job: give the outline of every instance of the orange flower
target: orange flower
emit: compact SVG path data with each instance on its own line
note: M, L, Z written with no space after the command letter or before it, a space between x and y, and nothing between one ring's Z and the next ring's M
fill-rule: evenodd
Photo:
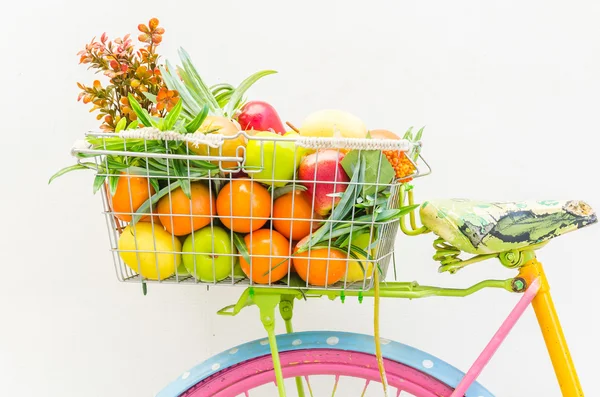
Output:
M159 91L156 98L157 102L157 108L160 112L165 109L169 111L178 103L179 99L179 93L175 90L169 90L165 87L162 87Z

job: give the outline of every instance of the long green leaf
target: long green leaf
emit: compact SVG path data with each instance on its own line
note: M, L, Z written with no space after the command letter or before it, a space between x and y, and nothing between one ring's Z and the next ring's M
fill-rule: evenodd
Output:
M237 104L242 98L245 92L257 81L261 78L271 74L278 73L273 70L265 70L255 73L244 80L233 92L225 109L225 114L230 117L232 117Z
M359 188L362 176L364 179L364 173L360 171L363 167L362 162L356 164L352 178L346 190L338 203L332 212L329 219L333 221L337 221L342 220L352 207L352 206L360 192L356 193L356 190L361 188ZM327 223L326 223L315 231L310 239L299 248L299 251L304 251L315 244L323 240L332 227Z
M115 127L115 133L117 133L125 129L127 125L127 120L124 116L123 118L121 118Z
M119 175L109 175L108 177L109 191L111 196L114 196L116 193L118 185Z
M157 104L157 96L153 94L147 92L143 92L143 95L152 102L152 103Z
M175 174L179 179L180 185L184 193L188 199L192 200L191 193L191 183L189 178L188 180L188 168L183 160L172 160L171 164Z
M233 233L233 241L238 251L242 256L247 263L250 264L251 262L250 255L244 239L237 233Z
M101 189L105 182L106 178L106 174L102 174L104 175L96 175L94 179L93 188L93 192L94 194L99 190Z
M171 183L162 189L158 191L142 204L137 210L135 215L134 215L131 223L134 225L149 212L152 207L163 197L173 190L180 187L180 181L176 181Z
M173 129L179 117L182 110L183 100L180 98L176 104L167 115L164 119L163 130L165 131L169 131Z
M166 60L166 68L161 65L159 68L167 86L171 90L177 90L180 96L184 101L184 109L191 114L197 114L201 109L202 104L197 102L192 96L188 89L183 85L176 73L176 69L172 67L172 65Z
M52 183L53 180L69 172L77 170L90 169L95 169L95 165L94 163L79 163L81 164L77 164L63 168L50 177L48 184ZM93 164L94 168L90 168L89 166L83 165L85 164Z
M188 133L193 133L197 131L200 127L206 118L208 114L209 110L208 105L204 104L204 105L201 112L197 114L195 118L187 124L185 126L185 131Z
M133 96L132 94L129 94L128 97L129 102L132 109L135 113L137 116L139 121L141 121L144 126L148 127L152 127L152 125L153 125L151 121L147 116L147 110L146 112L142 111L144 110L138 102Z
M176 69L178 74L181 78L187 89L188 93L194 100L198 107L203 106L207 104L207 99L203 95L201 91L195 88L196 86L195 82L186 69L177 66Z
M191 78L194 83L194 88L199 91L201 95L205 98L210 109L212 111L219 115L222 113L220 107L214 97L212 93L206 85L197 71L194 66L188 53L181 47L179 50L180 59L182 60L185 71L189 74Z

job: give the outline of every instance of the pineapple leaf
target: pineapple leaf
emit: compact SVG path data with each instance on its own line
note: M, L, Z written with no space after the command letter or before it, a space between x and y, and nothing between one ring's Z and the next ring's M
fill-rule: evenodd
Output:
M232 117L237 105L240 101L247 90L257 81L261 78L271 74L278 73L273 70L265 70L256 73L250 76L243 81L233 92L225 109L225 114L230 117Z

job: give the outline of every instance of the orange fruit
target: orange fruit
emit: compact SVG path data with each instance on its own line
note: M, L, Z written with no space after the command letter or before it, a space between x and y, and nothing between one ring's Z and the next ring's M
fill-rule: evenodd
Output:
M157 206L160 221L167 231L177 236L186 235L207 225L211 222L211 217L215 214L216 208L215 201L208 187L204 184L200 182L191 183L191 201L185 194L181 188L177 188L160 199Z
M111 197L110 192L107 188L108 203L115 216L122 221L129 222L132 220L132 214L137 211L139 207L153 195L155 191L151 184L148 182L148 178L135 176L130 176L123 173L118 179L116 193ZM145 216L142 220L150 220L149 216Z
M294 268L299 276L305 281L312 285L319 286L324 286L333 284L342 279L346 270L347 255L336 249L319 248L297 254L299 244L300 246L308 239L308 235L298 243L294 252L293 261Z
M223 141L222 148L210 148L206 145L200 145L197 147L192 144L188 144L190 151L200 155L222 156L231 157L237 156L237 147L246 147L246 138L242 135L235 138L227 138ZM198 130L198 132L205 133L212 131L211 133L224 135L226 137L235 136L240 130L239 124L225 117L208 115ZM226 161L221 163L223 168L238 168L238 162L228 162ZM213 163L218 165L219 161L213 161Z
M267 189L260 184L247 179L236 179L224 186L219 193L216 203L217 213L222 223L227 227L235 232L246 233L260 229L267 221L271 214L271 196Z
M252 271L249 263L242 257L240 259L240 265L244 273L251 278L253 282L260 284L266 284L273 283L281 279L288 273L289 259L281 257L290 255L290 248L289 241L282 235L276 231L268 229L262 229L253 232L245 236L244 240L248 249L250 259L252 263Z
M315 214L312 210L312 206L311 199L300 190L295 190L294 192L290 192L276 199L273 206L273 227L288 239L297 240L302 239L310 233L312 227L318 227L321 222L311 222L311 219L321 219L321 215Z
M369 134L372 139L392 139L396 140L400 139L400 137L394 133L388 130L380 129L374 129L376 130L371 130L370 129Z

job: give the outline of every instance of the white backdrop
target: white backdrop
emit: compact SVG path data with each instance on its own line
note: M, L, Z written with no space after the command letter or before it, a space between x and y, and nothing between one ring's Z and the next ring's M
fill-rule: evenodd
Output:
M3 5L1 48L2 153L0 320L0 394L4 396L150 396L185 369L225 348L264 335L254 308L235 318L218 318L214 311L234 301L239 290L175 286L150 286L148 296L142 296L140 286L116 282L98 196L91 195L92 175L83 173L67 175L48 187L47 178L56 170L71 163L70 145L97 122L77 100L76 81L92 82L93 76L78 64L76 53L93 35L135 33L136 25L156 15L166 29L161 54L175 60L178 45L186 48L208 82L237 82L255 70L272 68L281 72L260 82L249 95L274 103L283 118L299 124L310 111L333 106L359 115L371 127L403 131L409 126L426 126L424 155L432 162L434 174L417 182L417 198L459 196L497 200L582 198L600 208L598 115L600 84L600 3L593 1L420 1L205 1L43 1L27 0ZM419 347L466 370L519 297L493 290L465 300L384 301L383 336ZM587 396L600 395L597 376L599 345L593 322L597 323L599 260L593 255L600 239L600 227L595 227L555 240L541 252ZM533 313L529 310L479 380L500 397L560 396ZM490 261L454 275L438 275L432 258L431 235L412 240L398 239L401 278L443 285L466 286L483 278L509 277L511 273ZM372 303L314 301L297 305L296 328L371 332Z

